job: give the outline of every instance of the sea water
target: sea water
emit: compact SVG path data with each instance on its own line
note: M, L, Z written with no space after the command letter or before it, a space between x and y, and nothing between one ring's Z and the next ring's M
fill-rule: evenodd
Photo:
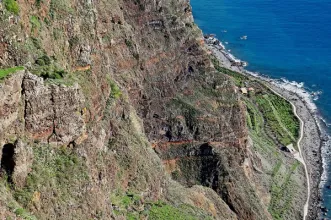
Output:
M284 1L274 0L191 0L193 10L193 14L195 21L204 33L216 34L226 47L233 54L240 59L249 62L248 70L261 73L277 79L281 78L285 78L291 81L303 82L305 88L309 91L321 91L323 92L316 101L320 114L325 120L328 126L331 121L331 0L288 0ZM326 186L331 184L331 169L329 169L327 175L326 183L322 190L324 202L323 205L331 210L331 189L327 189ZM330 161L325 165L331 165L331 156ZM331 220L331 211L328 215ZM247 39L242 38L247 35Z

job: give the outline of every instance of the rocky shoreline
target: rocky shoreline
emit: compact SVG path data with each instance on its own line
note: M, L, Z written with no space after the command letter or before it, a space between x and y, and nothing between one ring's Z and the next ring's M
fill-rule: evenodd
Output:
M308 212L305 219L317 219L320 215L320 205L321 197L319 188L323 171L322 155L321 152L322 146L325 139L323 133L324 133L319 125L319 120L316 114L317 112L317 108L306 91L299 86L289 82L271 79L246 70L242 67L234 66L231 62L225 55L223 51L213 45L207 45L208 50L219 59L221 65L227 68L240 73L244 75L261 81L273 90L295 105L297 114L304 122L302 139L300 143L303 154L302 155L306 163L309 175L310 185L310 190Z

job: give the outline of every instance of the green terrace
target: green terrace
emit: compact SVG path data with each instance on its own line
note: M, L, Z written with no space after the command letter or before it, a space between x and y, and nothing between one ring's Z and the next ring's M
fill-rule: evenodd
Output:
M279 147L286 146L293 143L295 146L299 136L300 122L293 112L292 106L288 101L272 92L264 83L253 78L244 75L238 72L233 71L220 66L219 62L215 57L211 57L213 63L216 70L231 77L238 89L244 88L245 93L241 96L246 105L248 115L247 120L249 128L254 129L264 129L266 133Z
M299 137L300 127L299 119L295 115L291 105L288 101L272 92L263 82L250 77L245 76L237 72L221 67L216 59L213 59L215 68L221 73L230 76L237 87L239 93L241 88L253 88L247 89L246 93L241 95L242 100L246 106L247 112L246 111L247 124L249 131L249 135L252 139L254 144L253 148L264 158L269 158L263 162L267 164L264 168L264 178L270 186L271 197L268 209L274 219L286 219L286 214L290 211L291 205L295 200L295 194L297 193L298 183L296 173L298 173L300 168L300 162L294 160L294 159L287 161L286 156L278 149L282 149L292 143L297 148L296 143Z

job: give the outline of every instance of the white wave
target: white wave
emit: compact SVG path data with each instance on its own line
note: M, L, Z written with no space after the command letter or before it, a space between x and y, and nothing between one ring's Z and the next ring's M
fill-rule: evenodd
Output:
M330 168L329 163L327 163L328 160L330 156L331 148L331 140L329 135L328 138L329 140L324 144L323 145L321 149L322 161L323 173L322 171L320 186L318 186L322 189L323 189L328 181L329 180L328 175Z
M322 121L327 127L331 127L331 124L326 122L325 118L320 117L321 120L317 120L319 119L317 113L318 110L316 105L314 102L314 97L316 101L318 99L318 95L322 94L322 91L312 92L307 90L304 86L303 82L290 81L283 77L279 79L273 79L268 76L264 76L257 72L253 72L242 69L243 72L247 74L263 80L268 82L282 89L284 89L294 93L306 104L307 108L311 111L314 118L317 123L319 130L325 133L325 127L320 126L320 121ZM331 137L329 136L328 142L324 142L321 148L322 162L323 171L321 177L320 187L324 187L327 182L328 182L329 178L328 176L330 168L328 160L331 156ZM225 44L229 44L226 41ZM315 95L312 94L315 93Z
M326 127L330 127L331 125L331 123L328 123L323 117L319 117L319 119L323 122Z

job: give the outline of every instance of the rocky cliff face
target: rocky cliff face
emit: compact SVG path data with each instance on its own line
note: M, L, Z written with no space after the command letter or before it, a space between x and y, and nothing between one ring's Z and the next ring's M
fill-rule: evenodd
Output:
M200 219L212 218L221 219L271 219L266 203L260 197L268 194L252 176L254 163L262 169L252 154L249 146L245 109L229 78L215 70L203 45L201 32L193 22L190 5L187 0L171 1L127 0L69 1L65 0L13 1L6 0L1 3L0 36L0 68L25 65L25 70L16 71L2 78L0 92L0 139L2 175L0 203L0 215L8 216L67 219L91 218L96 219L119 218L142 218L161 219L169 215L179 218L185 216ZM17 6L19 10L15 11L11 5Z

